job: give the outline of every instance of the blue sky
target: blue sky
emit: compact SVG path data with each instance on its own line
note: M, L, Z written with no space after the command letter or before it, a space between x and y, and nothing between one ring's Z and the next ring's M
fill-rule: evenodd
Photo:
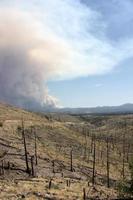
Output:
M22 103L34 101L33 105L37 104L54 106L59 105L66 107L84 107L108 105L117 105L129 102L133 104L133 95L132 90L133 82L132 78L133 70L133 0L28 0L0 0L0 31L1 35L0 42L0 98L17 104L21 98Z
M118 105L123 104L129 102L133 103L133 58L129 58L131 59L126 59L120 63L117 67L108 73L101 75L93 75L85 77L78 78L72 79L74 80L56 81L50 82L48 83L50 91L54 95L59 99L62 104L68 107L80 107L93 106L114 105ZM99 13L100 13L102 20L107 26L106 29L106 37L113 43L114 43L120 40L126 40L132 38L133 32L133 1L117 0L113 0L109 1L105 0L83 0L84 3Z
M132 76L133 72L133 68L129 62L127 67L124 66L107 74L99 76L97 75L95 76L91 76L83 78L79 78L71 80L51 82L48 84L52 95L57 96L60 101L64 103L65 106L70 107L86 107L91 106L91 107L95 106L114 105L118 105L129 102L133 103L133 78Z

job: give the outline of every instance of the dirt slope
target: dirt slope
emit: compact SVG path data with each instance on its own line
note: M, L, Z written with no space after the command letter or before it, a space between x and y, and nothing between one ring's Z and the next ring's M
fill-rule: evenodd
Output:
M32 113L16 108L4 104L0 104L0 166L4 165L4 173L1 168L0 185L0 199L19 199L23 198L28 199L71 199L69 200L83 199L83 187L86 191L86 196L94 198L99 198L104 199L109 198L111 199L116 198L117 194L115 187L116 187L116 181L120 179L121 173L117 165L111 164L110 167L110 188L107 188L106 165L106 158L104 159L107 153L103 151L103 159L100 163L99 153L101 148L105 149L105 144L96 140L97 155L96 166L96 182L95 186L92 186L92 179L93 153L91 150L92 137L87 135L94 131L99 135L102 129L103 134L106 123L111 121L112 117L100 120L99 121L87 119L83 120L83 118L66 115L47 114L41 115ZM26 143L29 168L31 169L31 157L34 156L33 164L34 170L34 177L26 172L25 154L22 133L22 118L23 120ZM36 135L37 154L38 162L36 166L35 148L35 133ZM73 164L71 172L71 149L72 151ZM121 120L120 116L115 119L115 122ZM115 156L111 146L111 155ZM51 182L51 189L49 189L49 185ZM116 161L118 158L116 155ZM70 180L70 186L68 185Z

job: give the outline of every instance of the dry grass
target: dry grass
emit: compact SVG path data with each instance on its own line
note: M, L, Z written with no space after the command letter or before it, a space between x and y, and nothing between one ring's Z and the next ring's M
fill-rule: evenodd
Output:
M120 180L122 167L122 155L120 156L119 152L121 149L121 143L116 144L114 149L110 143L110 172L111 188L107 188L106 178L106 142L103 140L96 140L96 184L94 188L91 184L92 172L93 153L90 152L92 139L91 135L95 134L97 136L117 135L121 139L123 130L118 125L120 121L127 120L128 124L128 129L126 137L132 139L133 119L131 115L122 116L94 117L91 118L86 116L84 118L79 116L59 115L50 115L50 117L45 114L45 116L32 113L19 109L2 104L0 104L0 121L2 122L2 126L0 126L0 149L2 153L4 151L8 153L4 156L5 167L8 162L15 167L10 170L5 169L5 174L1 176L0 187L0 199L22 199L23 196L26 199L67 199L74 200L83 199L83 188L86 188L86 193L88 197L105 199L110 198L116 198L118 194L115 187L116 185L116 181ZM34 135L32 130L31 132L31 126L35 127L37 136L38 166L34 166L36 177L32 179L25 171L24 149L21 131L18 131L18 127L21 128L22 122L22 117L24 120L25 131L28 153L29 151L29 157L34 154ZM73 149L73 164L74 172L70 172L70 150ZM126 176L129 176L128 165L126 161L125 166L125 170ZM53 178L52 187L49 191L48 186L50 178ZM66 181L68 178L71 182L71 186L67 188ZM53 173L52 161L55 160L55 173ZM103 156L101 160L99 152L103 151ZM85 157L85 148L87 152ZM22 181L20 179L27 179Z

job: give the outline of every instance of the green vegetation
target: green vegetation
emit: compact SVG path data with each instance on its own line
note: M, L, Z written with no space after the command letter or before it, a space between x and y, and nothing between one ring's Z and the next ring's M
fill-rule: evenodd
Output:
M130 177L129 179L125 178L125 179L120 181L118 185L118 187L119 197L124 198L133 198L133 159L131 159L129 163Z

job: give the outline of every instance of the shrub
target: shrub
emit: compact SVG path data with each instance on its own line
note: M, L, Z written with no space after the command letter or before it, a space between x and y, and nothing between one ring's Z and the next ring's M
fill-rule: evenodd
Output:
M125 198L132 198L133 196L133 157L129 163L129 168L131 176L130 180L128 180L126 179L119 182L117 187L119 194L120 197Z

